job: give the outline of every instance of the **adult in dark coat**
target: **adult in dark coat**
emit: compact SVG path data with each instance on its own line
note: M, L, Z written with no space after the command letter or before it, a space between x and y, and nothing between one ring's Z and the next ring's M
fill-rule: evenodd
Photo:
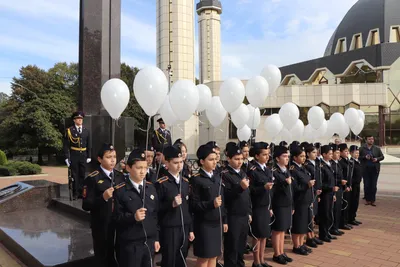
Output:
M376 206L375 202L376 200L377 184L380 171L380 161L384 160L384 156L380 148L374 145L374 136L367 136L366 142L360 149L360 155L361 165L363 170L364 192L364 196L366 201L366 205Z
M152 145L154 148L159 146L163 147L165 145L172 145L171 133L167 128L166 130L166 125L162 118L160 118L156 121L159 123L159 127L156 131L155 129L152 139Z
M72 116L73 122L74 120L74 125L68 128L67 128L64 139L63 146L65 161L67 165L71 170L73 180L73 197L74 199L82 197L82 192L83 184L85 177L86 168L86 164L91 162L91 146L90 133L88 129L83 126L84 112L75 112Z

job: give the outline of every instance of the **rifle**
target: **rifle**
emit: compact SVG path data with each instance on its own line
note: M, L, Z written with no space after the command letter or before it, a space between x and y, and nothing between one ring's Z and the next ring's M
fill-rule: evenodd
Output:
M68 167L68 182L69 194L69 198L71 202L73 199L73 193L74 179L72 175L72 172L71 167Z

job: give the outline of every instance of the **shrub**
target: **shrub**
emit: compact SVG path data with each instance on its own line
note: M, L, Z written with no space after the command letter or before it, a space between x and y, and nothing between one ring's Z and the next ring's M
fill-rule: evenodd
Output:
M1 150L0 151L0 166L2 165L6 165L7 163L7 157L5 153Z
M29 162L21 161L11 161L5 166L8 168L12 170L14 169L18 175L25 175L40 174L41 172L42 171L40 166L36 164L33 164Z
M13 176L17 174L17 170L14 167L10 166L0 166L0 177L3 176Z

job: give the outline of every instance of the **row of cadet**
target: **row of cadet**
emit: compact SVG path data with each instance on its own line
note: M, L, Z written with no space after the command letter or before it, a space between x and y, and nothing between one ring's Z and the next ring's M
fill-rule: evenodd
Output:
M238 144L231 142L226 145L225 154L227 160L220 165L220 147L213 141L199 147L197 151L199 170L194 175L186 161L187 149L180 139L172 145L156 147L155 156L152 147L133 150L126 161L120 162L124 172L116 171L116 153L112 145L106 143L98 153L99 169L85 178L83 190L83 209L90 212L96 266L152 267L155 253L161 251L161 267L185 266L189 248L193 243L193 253L197 258L196 266L218 266L223 258L223 266L245 266L244 255L247 244L253 253L253 267L270 266L263 258L267 239L271 238L274 252L273 261L280 264L286 264L293 261L284 251L285 233L291 234L294 254L309 255L313 248L335 239L344 233L340 229L348 230L362 223L356 220L360 192L361 172L358 147L339 144L324 145L293 142L288 148L283 142L278 146L261 142L250 145L244 142ZM319 238L314 234L315 222L319 227ZM250 235L251 244L246 243Z

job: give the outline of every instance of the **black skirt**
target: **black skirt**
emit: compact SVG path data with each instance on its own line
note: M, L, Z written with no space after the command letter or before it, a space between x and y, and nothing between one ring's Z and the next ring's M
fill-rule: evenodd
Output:
M295 206L295 212L293 215L292 233L295 234L305 234L309 231L308 226L310 222L310 218L311 210L309 205L305 204L300 204Z
M268 206L263 206L265 207L258 207L254 209L253 210L251 228L251 230L253 234L256 238L269 238L271 230L270 229L270 223L271 219L270 215L270 211L268 210ZM251 233L250 234L252 237Z
M212 258L217 257L221 255L221 246L222 234L221 227L220 223L210 223L198 222L194 221L194 232L195 238L193 246L193 252L196 257L203 258Z
M273 212L275 217L275 221L272 225L272 230L275 231L285 232L291 227L292 213L292 208L291 206L287 206L285 207L273 207Z

